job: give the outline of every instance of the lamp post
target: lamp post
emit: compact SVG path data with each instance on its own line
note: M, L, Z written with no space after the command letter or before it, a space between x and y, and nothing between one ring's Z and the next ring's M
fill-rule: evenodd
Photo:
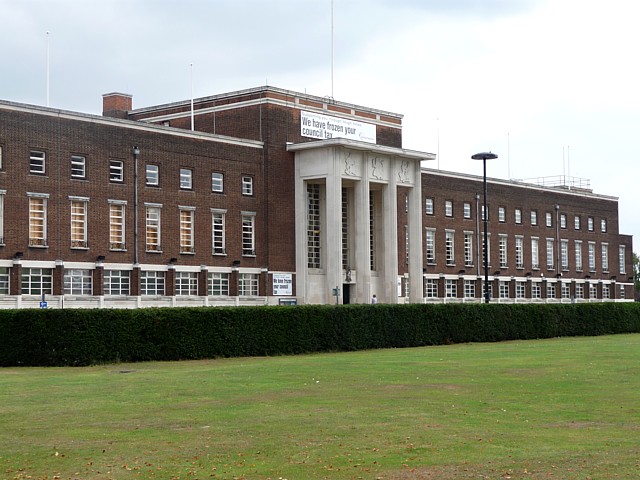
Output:
M484 239L483 243L484 253L484 293L485 303L489 303L490 301L488 278L488 221L487 198L487 186L486 165L486 161L498 158L498 156L491 152L483 152L472 155L471 159L483 161L483 183L484 197L483 201L484 209L483 215L484 233Z
M138 146L134 146L132 151L134 160L134 213L134 233L133 231L134 239L134 266L137 266L139 262L138 255L138 157L140 153Z

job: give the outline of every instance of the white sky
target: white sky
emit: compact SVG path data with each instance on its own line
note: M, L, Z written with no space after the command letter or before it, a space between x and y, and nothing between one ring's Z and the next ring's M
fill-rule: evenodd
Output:
M594 193L619 196L620 232L640 237L640 215L636 215L637 180L640 176L639 147L635 144L640 128L640 2L629 0L333 0L334 71L332 92L331 69L331 0L0 0L0 99L42 105L46 104L47 43L49 47L50 107L101 114L103 93L117 91L133 94L134 108L190 99L192 83L195 98L267 84L347 102L404 114L404 148L440 154L428 167L482 175L481 163L469 159L473 153L490 150L500 157L487 165L490 178L526 178L567 174L589 180Z

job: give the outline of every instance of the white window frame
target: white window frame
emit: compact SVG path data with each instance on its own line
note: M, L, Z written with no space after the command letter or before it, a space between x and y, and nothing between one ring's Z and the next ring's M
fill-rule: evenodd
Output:
M4 230L4 212L5 200L6 190L0 190L0 245L5 245Z
M451 200L446 200L445 203L445 216L448 217L453 217L453 201Z
M522 281L516 281L515 290L515 295L517 299L521 299L526 297L526 282Z
M576 267L575 267L577 272L582 272L583 270L583 265L582 244L582 240L575 240L575 257Z
M581 226L581 219L579 215L575 215L574 218L574 229L576 230L580 230Z
M626 246L624 245L619 245L619 272L622 276L626 274L626 263L625 259L626 253Z
M88 296L92 295L92 270L86 269L64 269L63 286L63 291L64 295Z
M539 238L537 237L532 237L531 240L531 265L532 269L538 269L540 268L539 257Z
M255 226L256 212L241 212L242 230L242 256L256 256L255 247L256 243L255 232Z
M221 193L225 192L224 191L224 174L220 172L212 172L212 192Z
M115 159L109 159L109 178L111 182L122 183L124 182L124 161Z
M429 197L428 196L425 200L425 214L428 215L433 215L434 213L434 199Z
M470 267L468 266L473 266L474 262L473 255L473 232L464 231L464 260L465 266Z
M471 203L467 202L464 202L463 205L463 217L466 219L470 219L471 217Z
M180 271L175 271L175 296L198 296L198 272Z
M457 287L458 281L455 279L445 279L445 298L457 298Z
M25 267L22 269L21 290L22 295L33 295L52 294L53 278L53 273L51 268L29 268Z
M247 196L253 196L253 177L249 175L243 175L242 178L242 195Z
M561 267L563 271L568 271L569 269L569 241L566 239L561 239L561 245L560 243L561 251Z
M193 170L186 168L180 168L180 189L185 190L193 190Z
M212 255L226 255L226 236L225 232L226 214L226 210L211 209L212 239Z
M47 247L47 226L48 194L28 194L29 206L29 247Z
M258 274L248 273L240 273L238 281L238 292L239 296L250 297L257 297L259 293Z
M166 275L164 271L141 271L140 276L140 294L143 296L165 296L165 289Z
M545 217L545 221L546 227L552 227L553 225L553 217L551 212L546 212Z
M434 279L426 278L424 282L425 293L425 297L428 298L438 298L438 279Z
M531 210L530 215L530 221L532 226L536 226L538 225L537 214L537 210Z
M70 211L70 240L72 249L88 249L88 207L89 199L80 197L69 197L71 210Z
M208 272L208 296L229 296L229 274L225 272Z
M86 157L81 155L71 155L71 159L70 163L71 167L71 178L82 179L86 178Z
M130 294L131 274L130 270L104 270L104 294L110 296L127 296Z
M450 266L455 265L455 230L445 230L445 241L446 265Z
M507 243L508 239L506 234L499 234L499 264L500 268L508 268L508 260L507 251L508 245Z
M606 233L607 231L607 220L605 219L601 219L601 233Z
M516 269L524 269L524 240L523 236L515 236L515 245Z
M589 241L588 244L588 257L589 271L591 272L595 272L596 270L596 246L595 242Z
M180 254L195 254L195 207L189 207L179 206L179 236Z
M463 287L463 292L464 298L475 298L476 294L476 281L474 280L464 280Z
M426 261L428 265L436 265L436 251L435 247L436 243L436 229L428 227L425 231L426 253Z
M609 270L609 262L608 247L608 243L601 243L601 260L602 272L607 273Z
M10 292L10 271L9 267L0 267L0 295L8 295Z
M32 150L30 153L30 173L35 174L44 175L46 172L46 153L42 151Z
M151 186L159 186L159 165L153 164L146 164L145 175L146 185Z
M126 221L125 214L126 216L126 201L113 201L109 201L109 240L110 250L116 250L121 251L126 249L126 235L125 231Z
M560 228L565 229L567 228L567 219L566 214L562 213L564 214L560 214Z
M499 207L498 214L498 221L501 223L505 223L506 221L506 208L504 207Z
M518 208L517 207L514 211L514 215L515 223L518 224L522 224L522 209Z
M594 218L590 216L588 217L587 218L587 223L588 231L594 231Z
M546 238L546 261L548 270L553 270L555 267L554 253L555 245L555 239L551 238Z
M161 244L161 205L151 204L145 204L145 248L147 252L159 253L162 251ZM155 236L156 241L152 242Z

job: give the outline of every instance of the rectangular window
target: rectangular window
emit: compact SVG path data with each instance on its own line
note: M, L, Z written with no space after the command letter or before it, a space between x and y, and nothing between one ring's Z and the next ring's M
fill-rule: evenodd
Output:
M71 248L88 248L87 233L87 219L88 201L86 200L77 199L71 201Z
M22 268L22 278L21 293L25 295L33 295L52 294L52 269L42 268Z
M503 280L499 281L499 298L509 298L509 282L507 281L501 281Z
M595 242L589 242L588 245L588 253L589 271L591 272L595 272L596 270L596 247Z
M580 216L576 215L574 218L574 226L575 230L580 230L581 224Z
M450 217L454 216L453 215L453 202L449 200L445 201L445 216Z
M517 299L521 299L525 298L526 286L525 282L521 281L516 281L516 291L515 289L516 297Z
M521 236L516 236L515 241L516 268L520 269L524 268L524 252L523 248L524 238Z
M560 228L566 229L567 227L567 219L566 214L560 214Z
M594 221L593 217L588 217L588 231L594 231Z
M46 157L45 152L39 151L30 151L30 173L35 174L45 174L45 159Z
M154 206L146 206L146 251L153 252L161 252L161 208Z
M607 223L606 219L601 219L601 231L602 233L606 233L607 231Z
M552 217L552 213L550 212L546 212L545 217L546 226L548 227L552 227L553 226Z
M580 299L584 298L584 285L580 283L576 283L575 288L575 297Z
M471 280L464 280L464 297L467 298L475 298L476 282L477 281Z
M571 289L570 284L566 282L562 282L561 285L561 298L567 300L565 299L570 299L571 295Z
M597 284L593 283L589 283L589 298L592 299L596 299L597 297Z
M536 237L532 237L531 240L531 260L532 266L531 264L532 269L538 269L540 268L539 259L539 239Z
M64 295L92 295L92 271L88 269L65 269L63 282L64 284Z
M532 226L536 226L538 225L537 218L537 212L536 210L532 210L530 215L531 223Z
M463 214L465 219L470 219L471 217L471 204L467 202L464 202L463 207Z
M445 297L448 298L457 298L457 280L453 279L446 279L445 282Z
M245 175L243 176L242 177L242 195L251 196L253 195L253 177Z
M349 206L349 194L347 188L341 188L341 221L342 263L342 267L345 271L349 270L351 262L350 261L349 247L350 243L349 238L349 227L350 223Z
M10 291L10 282L9 267L0 267L0 295L8 295Z
M602 243L601 246L601 257L602 271L604 272L608 272L609 270L608 253L608 244L606 243Z
M576 239L575 244L575 257L576 267L575 267L577 272L581 272L583 269L582 245L582 241Z
M320 185L308 183L307 186L307 260L308 268L312 268L317 269L321 268L321 238L320 191Z
M540 299L541 297L541 283L537 282L532 282L531 287L531 298L534 299Z
M146 167L146 185L151 186L159 186L159 165L147 164Z
M507 236L500 234L499 237L499 264L501 268L507 268Z
M376 219L375 213L376 209L374 192L370 192L369 195L369 255L370 265L369 267L371 271L375 271L377 269L376 260ZM405 263L408 264L408 244L407 240L408 232L407 226L405 224Z
M549 239L549 237L546 241L546 251L547 265L547 269L552 270L554 267L554 239Z
M86 174L86 157L77 155L71 155L71 178L85 178Z
M448 265L455 265L454 235L455 235L454 231L448 230L445 233L445 241L446 263Z
M180 171L180 189L187 190L191 190L192 188L192 170L188 169L181 168Z
M213 172L212 175L212 191L218 193L223 193L224 191L224 177L223 173L217 172Z
M438 298L438 280L436 279L425 279L425 297L428 298Z
M436 263L435 244L435 235L436 231L432 228L427 228L425 232L426 244L426 259L427 263L432 265Z
M239 296L258 296L258 274L241 273L239 276Z
M620 245L619 248L619 271L622 275L626 274L625 260L626 250L626 246L624 245ZM0 195L0 199L1 201L1 197Z
M130 289L130 271L124 270L104 270L104 295L123 296L129 295Z
M561 267L563 271L567 271L569 268L569 257L568 244L569 244L568 240L562 238L561 243Z
M242 256L255 256L255 213L242 213Z
M602 287L602 299L609 299L610 297L610 288L609 284L603 284Z
M124 165L123 161L119 160L113 160L113 159L109 161L109 177L111 182L120 182L120 183L124 181Z
M125 250L125 202L109 202L109 234L110 250Z
M226 255L225 234L225 223L226 211L216 210L212 210L212 255Z
M548 299L552 299L556 298L556 283L549 281L547 283L547 297Z
M425 214L428 215L433 215L434 213L434 199L432 198L426 198L425 201Z
M176 296L198 296L198 276L197 272L176 272L175 283L175 292Z
M498 215L498 219L500 223L504 223L506 220L506 211L505 207L499 207Z
M29 199L29 247L43 247L47 246L47 198L39 196L31 196Z
M211 272L208 275L208 296L229 296L229 273Z
M165 294L165 272L159 271L140 271L141 295L146 296L161 296Z
M194 210L191 208L180 208L180 254L191 254L195 253L194 242Z
M464 250L465 266L473 266L473 232L464 232Z
M520 208L516 208L514 212L515 222L517 224L521 224L522 222L522 211Z

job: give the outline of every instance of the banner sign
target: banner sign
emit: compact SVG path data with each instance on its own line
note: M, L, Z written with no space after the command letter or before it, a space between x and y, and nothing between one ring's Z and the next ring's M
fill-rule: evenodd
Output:
M273 282L273 296L284 295L289 296L293 295L293 290L292 286L293 282L292 274L272 274Z
M343 138L371 143L376 143L376 127L375 125L352 120L315 113L301 111L301 136L323 140L334 138Z

